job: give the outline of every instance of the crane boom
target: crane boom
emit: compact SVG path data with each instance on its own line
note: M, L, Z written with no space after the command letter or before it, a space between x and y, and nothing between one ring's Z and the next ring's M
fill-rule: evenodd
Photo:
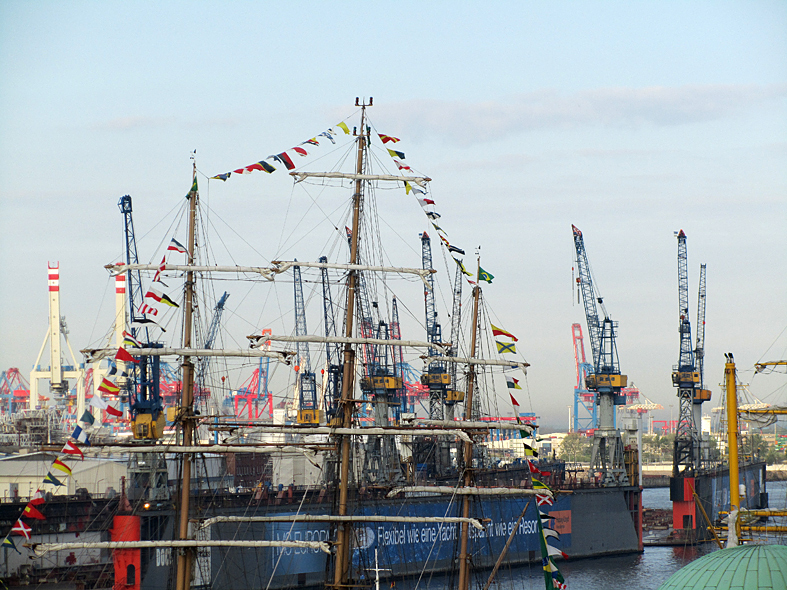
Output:
M706 264L701 264L700 269L700 276L698 292L697 323L697 333L695 351L695 357L697 369L700 379L700 387L704 389L704 353L705 331L706 288Z
M592 474L599 474L602 484L606 486L628 485L628 478L625 467L623 453L623 445L620 432L615 426L615 406L625 404L625 396L620 393L622 388L627 386L627 376L620 373L616 343L616 334L617 322L612 321L606 311L601 297L596 295L593 286L592 278L582 233L576 226L572 225L573 237L577 256L578 282L582 295L593 356L593 371L585 377L587 389L597 393L596 400L598 407L598 424L594 434L590 470ZM604 320L599 320L597 302L601 307L604 316Z

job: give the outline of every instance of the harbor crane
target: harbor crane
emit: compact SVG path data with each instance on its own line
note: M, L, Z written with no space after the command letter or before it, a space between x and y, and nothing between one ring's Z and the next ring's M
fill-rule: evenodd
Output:
M701 363L697 364L695 358L704 356L705 270L705 264L701 268L701 276L698 307L698 335L696 347L692 349L691 328L689 313L689 295L686 235L681 229L677 234L678 244L678 281L680 349L678 364L673 367L672 377L673 385L678 388L679 414L673 453L673 478L684 477L693 477L694 473L701 468L702 456L700 428L702 412L702 403L711 399L711 391L702 388Z
M342 368L341 361L341 349L338 343L326 342L326 357L327 373L324 378L323 387L323 396L326 415L326 422L329 426L334 424L338 408L338 403L341 393ZM338 337L335 322L335 314L328 275L328 268L322 267L321 273L325 335L328 339ZM321 256L318 262L327 263L329 259L325 256Z
M576 383L574 391L573 432L586 433L595 429L597 425L597 397L596 392L588 390L586 386L586 377L593 372L593 365L587 362L585 353L583 333L581 324L575 322L572 326L572 335L575 359L576 377Z
M582 232L572 224L573 235L577 258L578 277L577 282L582 295L593 357L593 371L585 377L587 389L595 393L598 407L598 426L594 432L590 469L591 473L599 474L602 486L612 486L629 485L628 477L625 469L623 444L620 431L615 428L615 406L625 404L625 397L620 391L627 386L627 376L620 372L616 340L616 331L618 323L610 319L601 297L594 288ZM601 307L604 316L603 321L599 316L597 304Z
M319 424L319 412L317 406L316 383L314 374L311 369L310 354L307 342L297 342L297 382L299 398L299 403L296 421L300 424ZM294 280L295 309L296 325L296 336L308 336L306 323L305 308L300 267L293 266Z

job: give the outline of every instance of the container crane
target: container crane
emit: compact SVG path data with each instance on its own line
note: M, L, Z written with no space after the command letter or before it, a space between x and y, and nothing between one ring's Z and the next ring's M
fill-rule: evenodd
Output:
M582 294L593 358L593 372L587 375L585 380L588 390L597 393L598 415L598 427L594 432L590 471L599 474L602 485L607 486L629 485L628 478L625 467L623 446L620 431L615 428L615 406L625 404L625 395L621 395L621 389L627 386L627 376L620 373L616 341L617 322L611 320L601 297L594 290L590 268L584 244L582 232L572 224L573 235L577 258L578 277L577 282ZM602 321L599 316L597 302L604 316Z
M673 367L672 377L673 385L678 388L679 414L673 453L673 478L692 477L701 466L702 456L700 428L703 402L710 400L711 392L702 388L700 373L695 363L695 355L698 347L704 356L704 313L705 305L704 264L701 268L701 279L698 308L698 323L702 321L702 327L698 329L697 348L692 348L691 329L689 314L689 295L686 235L681 229L677 234L678 244L678 280L680 348L678 364Z
M300 424L319 424L319 412L317 406L316 383L314 374L311 369L310 354L307 342L297 342L297 382L299 398L299 403L296 421ZM295 311L296 321L296 336L308 336L306 323L305 308L300 267L293 266L294 278Z
M461 267L457 264L453 293L453 300L451 322L451 341L450 356L456 357L459 356L458 350L461 328L461 320L462 292L464 280ZM450 389L447 390L445 404L445 419L449 421L455 420L454 409L456 402L464 402L464 392L460 390L457 374L457 363L452 363L450 370Z

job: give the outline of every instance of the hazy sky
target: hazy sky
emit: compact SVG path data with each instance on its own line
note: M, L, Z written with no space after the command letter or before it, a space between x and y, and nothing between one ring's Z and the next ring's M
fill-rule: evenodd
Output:
M469 250L481 244L484 266L497 277L484 292L497 318L520 338L519 347L530 365L528 401L547 425L565 427L575 376L570 324L585 321L572 286L572 222L582 230L595 277L613 319L619 321L619 352L623 372L654 402L677 405L669 374L678 357L677 246L673 231L686 230L693 319L700 262L708 264L706 345L708 381L718 399L725 352L733 351L743 372L759 360L785 358L787 317L787 5L783 2L401 2L391 3L3 2L0 6L0 367L30 371L47 328L46 263L61 262L62 308L75 349L97 344L109 328L114 301L104 266L122 253L121 217L116 204L121 194L133 195L141 259L159 258L171 210L180 204L191 179L190 151L196 149L198 169L209 175L232 170L293 146L355 113L355 96L374 96L370 117L378 131L397 136L411 166L433 178L432 192L451 240ZM299 206L289 176L257 174L202 184L202 195L224 223L227 239L252 246L239 258L216 252L219 263L259 264L278 256L308 258L313 254L283 247L282 215L292 222ZM388 206L392 231L411 240L398 259L402 265L419 266L417 233L427 228L417 203L397 192L380 199L381 215ZM771 402L787 402L783 377L743 374L753 393ZM234 328L237 342L268 320L256 317ZM229 310L244 297L233 293Z

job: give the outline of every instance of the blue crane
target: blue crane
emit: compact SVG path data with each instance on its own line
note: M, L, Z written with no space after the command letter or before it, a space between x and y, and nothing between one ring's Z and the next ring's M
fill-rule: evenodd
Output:
M692 347L691 329L689 309L689 288L686 235L681 229L677 234L678 244L678 285L680 346L678 364L673 367L672 377L673 385L678 389L679 407L679 414L674 443L673 462L673 477L692 476L701 463L701 441L698 427L701 423L702 403L710 400L710 391L702 389L700 372L695 363L696 349ZM697 346L700 350L700 354L704 355L704 305L705 297L704 264L701 270L701 281L699 294L698 315L702 313L702 342L698 334Z
M296 342L298 371L296 379L299 393L299 407L297 418L298 424L319 424L319 414L317 406L316 383L314 374L311 369L310 355L308 344L304 342ZM293 266L294 278L295 311L296 321L296 336L308 336L300 266Z
M430 393L429 416L431 420L443 420L443 405L448 387L451 382L451 375L446 373L444 363L435 361L430 363L426 371L421 377L422 383L429 386ZM437 320L437 313L435 303L433 274L429 272L426 279L428 285L424 292L427 338L427 342L435 344L442 343L441 326ZM420 234L422 246L422 269L427 270L433 269L431 246L431 240L426 231ZM429 356L436 356L440 354L437 347L429 349Z
M578 282L582 295L593 357L593 372L585 377L585 382L588 389L597 393L596 400L598 407L598 426L594 432L593 446L590 469L591 475L599 474L603 486L629 485L625 468L622 442L620 433L615 427L615 406L625 404L625 395L621 395L620 390L627 386L627 376L620 373L616 341L617 322L611 320L601 297L594 288L582 232L576 226L572 225L574 243L577 256ZM602 321L598 312L597 304L601 307L604 317Z
M229 296L228 292L224 292L222 296L214 307L214 312L206 336L203 348L208 349L212 349L217 337L225 304ZM204 398L203 393L207 391L206 382L211 360L211 357L206 356L198 359L196 372L198 399Z
M132 431L135 439L156 439L162 436L165 423L160 388L160 356L142 356L128 382L128 397L132 423ZM128 195L124 195L120 199L118 206L124 218L124 228L126 251L126 264L138 264L138 259L133 220L132 198ZM131 324L131 333L136 337L137 331L133 324L135 320L142 317L137 312L143 301L143 291L140 272L127 270L128 311ZM162 347L160 343L150 341L149 328L145 327L140 335L144 346L148 348ZM118 320L123 321L125 317Z
M342 367L341 349L338 343L327 342L326 347L326 357L327 373L324 388L324 403L326 414L326 420L329 425L333 423L338 407L338 402L341 395ZM323 305L325 334L327 338L337 338L337 333L335 319L335 313L332 298L327 268L321 268L321 273L323 296ZM325 264L328 260L327 256L321 256L318 261Z

